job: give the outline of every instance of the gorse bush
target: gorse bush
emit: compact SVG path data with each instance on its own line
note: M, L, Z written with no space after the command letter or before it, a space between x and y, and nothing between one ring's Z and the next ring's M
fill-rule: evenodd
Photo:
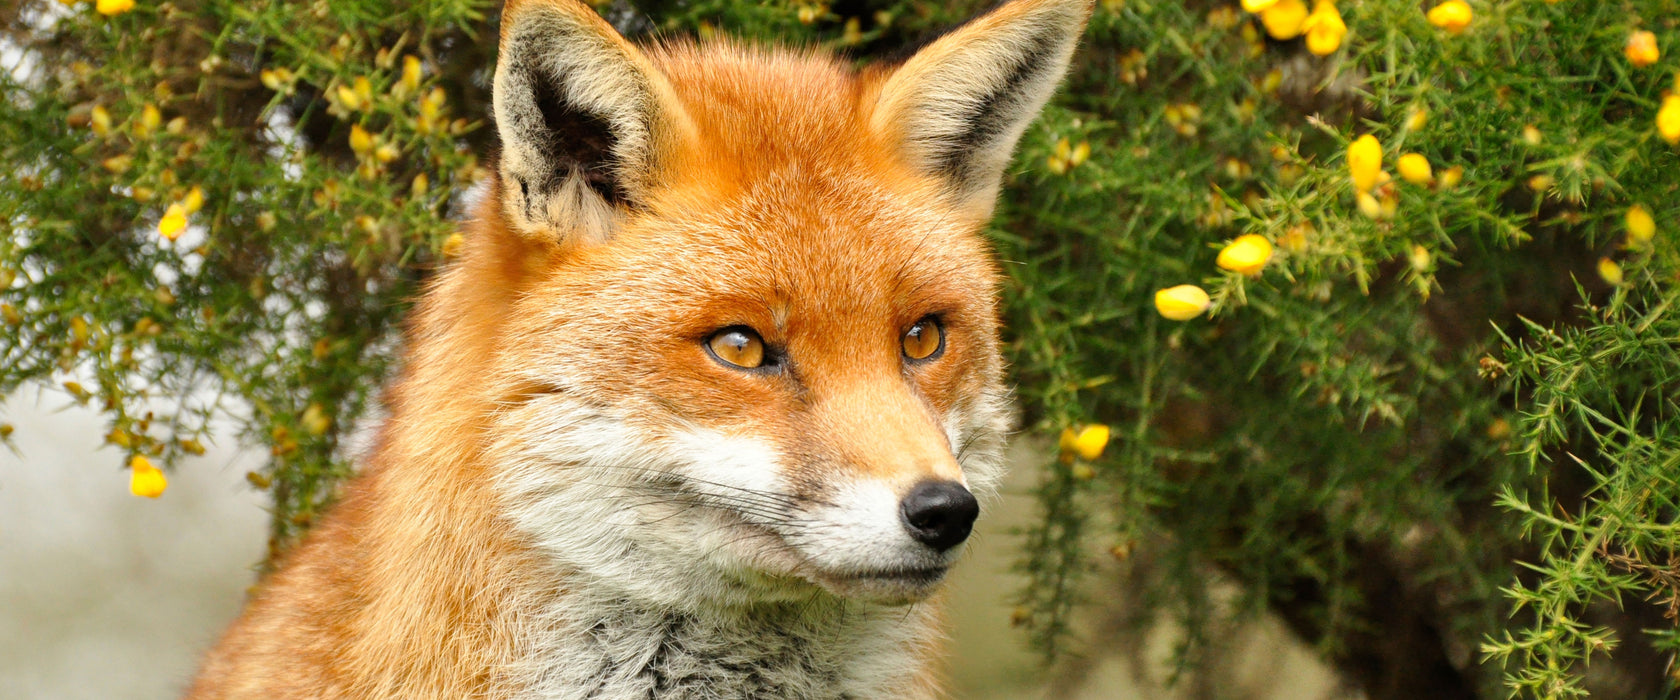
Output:
M1099 4L1067 87L1025 138L992 229L1005 270L1010 349L1029 433L1071 436L1041 472L1039 524L1025 534L1025 589L1015 619L1050 657L1094 643L1073 623L1082 605L1113 594L1109 571L1150 554L1150 575L1128 578L1156 611L1189 623L1177 659L1193 664L1215 606L1209 577L1235 582L1243 593L1235 614L1273 610L1371 697L1649 697L1673 694L1680 634L1680 203L1675 177L1680 126L1675 2L1344 0L1340 2L1106 0ZM105 412L114 463L132 467L135 492L155 495L165 484L149 467L193 469L212 417L226 414L273 457L250 481L273 495L275 552L308 527L351 471L344 440L399 357L399 321L423 280L451 256L461 200L482 175L497 6L483 1L2 2L8 70L0 78L0 214L0 393L38 384ZM598 8L628 35L676 37L720 34L838 48L861 60L886 56L982 8L901 2L758 3L651 1Z

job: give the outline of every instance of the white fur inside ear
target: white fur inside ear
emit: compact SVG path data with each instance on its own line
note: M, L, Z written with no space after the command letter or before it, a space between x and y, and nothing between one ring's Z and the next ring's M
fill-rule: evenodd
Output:
M896 138L914 167L949 178L961 202L990 211L1003 171L1020 136L1050 98L1065 72L1091 7L1087 0L1015 0L939 39L915 55L887 79L872 118L873 129Z
M610 179L609 187L620 192L636 189L636 179L648 171L651 159L650 133L656 113L650 68L608 25L574 10L537 6L518 13L503 40L494 83L494 111L502 147L500 172L504 185L504 211L516 229L529 235L602 239L610 236L616 217L615 204L590 185L590 177ZM581 129L605 129L582 140L574 131L553 128L544 112L544 99L565 118L573 118Z

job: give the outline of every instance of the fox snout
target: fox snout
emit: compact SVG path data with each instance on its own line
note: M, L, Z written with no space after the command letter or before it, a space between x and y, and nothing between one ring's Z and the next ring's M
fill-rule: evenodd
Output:
M969 490L962 485L952 481L923 481L914 486L900 503L900 515L905 528L913 539L942 553L955 547L966 540L979 513L978 502Z

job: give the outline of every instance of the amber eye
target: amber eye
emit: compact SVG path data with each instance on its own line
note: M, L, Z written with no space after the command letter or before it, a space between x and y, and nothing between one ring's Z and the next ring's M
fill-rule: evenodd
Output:
M943 334L941 326L935 318L930 316L919 321L906 332L902 339L902 348L905 356L912 360L926 360L937 356L943 349Z
M766 354L763 340L753 329L743 326L735 326L720 330L707 339L706 346L712 355L721 362L740 368L751 369L761 367L764 363Z

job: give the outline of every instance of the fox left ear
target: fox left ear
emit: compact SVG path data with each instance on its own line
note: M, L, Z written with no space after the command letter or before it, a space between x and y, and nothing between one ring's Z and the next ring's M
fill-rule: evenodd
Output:
M657 176L673 143L685 137L688 121L665 78L642 53L588 7L575 0L508 0L504 6L499 59L493 84L493 107L502 148L498 172L504 213L512 227L523 235L569 245L603 240L611 234L627 207L632 209Z
M914 167L949 180L959 205L985 217L994 205L1002 173L1020 136L1046 103L1065 74L1078 39L1092 10L1093 0L1013 0L965 24L923 48L885 79L871 118L871 128L899 146Z

